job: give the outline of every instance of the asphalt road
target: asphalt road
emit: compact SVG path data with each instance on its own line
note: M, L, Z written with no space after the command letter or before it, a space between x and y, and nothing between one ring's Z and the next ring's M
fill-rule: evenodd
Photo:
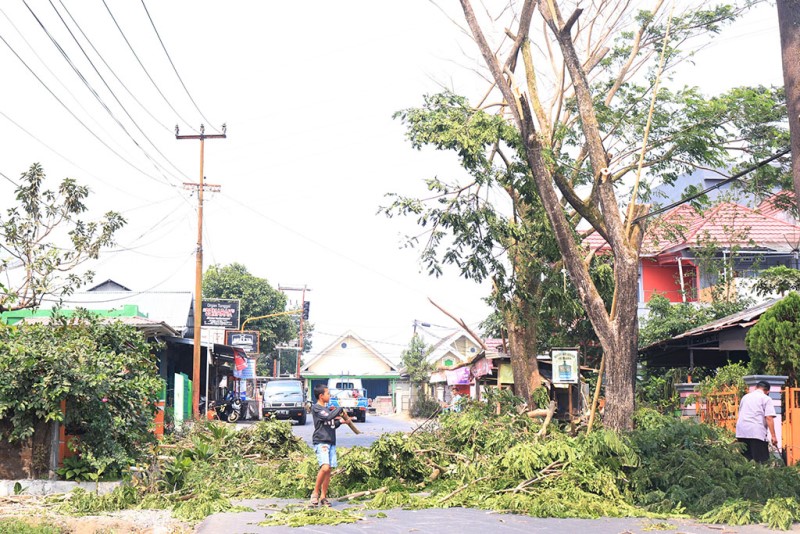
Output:
M390 534L453 532L460 534L512 533L527 534L547 533L626 534L650 534L656 530L682 534L764 534L776 532L759 525L738 526L734 527L703 524L688 520L656 520L636 518L563 519L553 518L535 518L523 515L494 513L482 510L458 508L418 510L388 510L381 512L370 510L359 512L363 519L356 523L333 526L316 525L294 528L283 526L266 527L258 525L271 513L289 504L301 502L273 499L246 500L238 503L252 508L254 512L227 513L215 514L205 519L194 531L199 534L289 534L318 533L353 534L373 533ZM352 504L333 501L333 509L357 508ZM800 532L800 525L794 525L793 532Z
M365 423L354 423L363 434L355 435L347 425L341 425L337 431L337 446L350 447L357 445L367 447L383 433L402 432L409 432L418 426L419 421L411 420L395 415L387 416L368 415ZM292 422L293 433L302 438L310 445L313 431L313 424L312 419L309 415L306 425L301 426Z

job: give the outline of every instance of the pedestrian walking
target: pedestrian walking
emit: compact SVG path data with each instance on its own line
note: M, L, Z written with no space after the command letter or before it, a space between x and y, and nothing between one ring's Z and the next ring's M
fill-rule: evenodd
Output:
M776 416L774 405L768 394L771 388L770 384L765 381L759 381L753 391L743 396L740 404L736 427L736 439L745 445L744 453L747 458L760 463L766 462L769 458L768 438L776 448L778 443L776 434L774 421Z

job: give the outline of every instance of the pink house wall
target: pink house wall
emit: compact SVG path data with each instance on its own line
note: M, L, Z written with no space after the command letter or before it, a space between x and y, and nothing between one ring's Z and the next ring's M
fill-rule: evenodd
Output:
M662 294L672 302L683 302L679 280L679 270L677 264L661 265L654 259L647 258L642 260L642 281L644 302L648 302L654 293ZM696 301L696 276L695 267L685 261L683 265L684 283L686 294L686 301Z

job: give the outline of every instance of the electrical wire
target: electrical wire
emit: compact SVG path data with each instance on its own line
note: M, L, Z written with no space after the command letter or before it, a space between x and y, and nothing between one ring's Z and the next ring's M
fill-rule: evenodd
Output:
M16 51L1 34L0 39L37 80L70 115L85 129L105 147L121 160L129 166L146 177L160 184L164 184L164 182L145 171L130 161L112 147L96 133L67 106L50 88ZM171 184L167 183L169 187L176 187Z
M191 253L186 256L186 260L178 266L179 267L168 276L156 284L142 291L134 291L126 292L126 295L122 297L102 300L75 300L53 299L43 298L42 301L47 302L71 304L98 304L103 303L116 302L129 299L135 296L147 293L160 286L175 276L186 263L186 261L194 255L194 249L192 249Z
M185 120L169 101L154 80L142 62L120 26L105 0L102 1L117 28L128 47L147 76L148 78L162 98L181 121L182 121L192 130L199 133L189 122Z
M205 116L190 93L187 87L179 73L156 27L144 0L141 0L142 5L154 31L168 59L171 66L187 95L197 111L207 124L209 124L215 131L220 132Z
M65 92L71 97L73 101L94 124L102 132L109 138L114 138L100 123L95 120L93 114L86 109L78 98L64 83L60 78L49 66L42 58L28 40L23 32L22 33L13 21L1 7L0 12L25 44L30 52L35 56L41 65L52 77ZM118 145L121 150L122 146Z
M131 122L146 140L167 163L181 175L180 180L187 181L188 177L166 156L142 129L136 121L131 115L104 78L77 38L52 1L48 0L51 6L74 41L94 71L100 79L114 99Z
M173 134L175 130L162 122L143 104L139 100L115 72L95 46L66 6L62 0L58 0L60 4L78 30L98 57L109 71L129 95L150 118L169 133Z
M367 271L375 274L402 287L421 295L426 295L417 288L391 277L380 271L370 267L349 256L314 239L301 233L294 229L276 220L269 217L260 211L230 196L225 193L221 193L222 196L277 226L339 257L344 259L357 266Z
M19 184L10 178L5 174L1 172L0 171L0 176L12 184L17 187L19 187Z
M791 149L787 148L767 158L744 170L701 191L685 198L658 209L654 210L634 219L631 224L633 224L671 210L676 207L689 202L698 198L713 190L717 189L732 182L737 180L755 170L789 153Z
M2 111L0 111L0 115L10 122L30 137L39 143L59 157L68 163L104 184L112 188L129 196L132 196L141 200L146 200L145 198L132 193L121 188L112 183L98 177L74 162L34 135Z
M163 176L164 180L169 181L169 178L164 174L164 170L139 143L130 133L127 129L111 110L96 90L92 86L81 72L76 66L64 49L52 35L29 5L26 0L22 0L24 4L49 39L82 82L103 108L122 130L125 134L153 165L156 170ZM179 186L183 179L173 176Z

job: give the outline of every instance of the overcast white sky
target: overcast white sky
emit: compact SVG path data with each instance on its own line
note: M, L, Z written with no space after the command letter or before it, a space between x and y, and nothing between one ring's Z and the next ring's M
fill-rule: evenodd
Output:
M414 222L376 214L386 192L424 193L424 178L458 176L454 155L412 150L392 112L420 104L423 96L447 86L467 96L480 96L486 87L470 70L471 45L434 4L423 0L396 2L293 2L178 0L146 4L183 81L209 124L194 107L169 64L140 1L104 0L154 81L153 85L127 46L101 0L27 0L28 5L139 146L140 150L90 93L57 50L22 0L0 3L0 35L80 120L111 148L106 147L65 110L4 43L0 42L0 172L15 180L33 161L42 163L53 185L68 175L91 187L91 217L111 209L122 212L129 222L118 237L119 247L92 264L97 282L111 278L135 290L193 290L197 200L179 184L199 179L199 146L197 141L175 141L173 127L178 122L182 134L193 133L189 127L228 125L228 139L206 141L205 175L210 183L222 184L222 193L206 196L205 265L238 262L273 285L309 285L315 349L321 349L349 328L390 357L396 356L409 341L414 319L452 328L452 322L426 302L428 295L475 326L489 311L481 299L488 289L461 279L452 268L437 280L422 273L416 250L400 249L401 236L415 231ZM740 84L782 84L775 6L766 4L723 33L719 40L698 54L694 65L684 65L678 79L712 94ZM89 65L52 6L56 6L138 127L134 125ZM127 88L114 77L79 33L64 6ZM13 186L0 177L0 209L11 205Z

